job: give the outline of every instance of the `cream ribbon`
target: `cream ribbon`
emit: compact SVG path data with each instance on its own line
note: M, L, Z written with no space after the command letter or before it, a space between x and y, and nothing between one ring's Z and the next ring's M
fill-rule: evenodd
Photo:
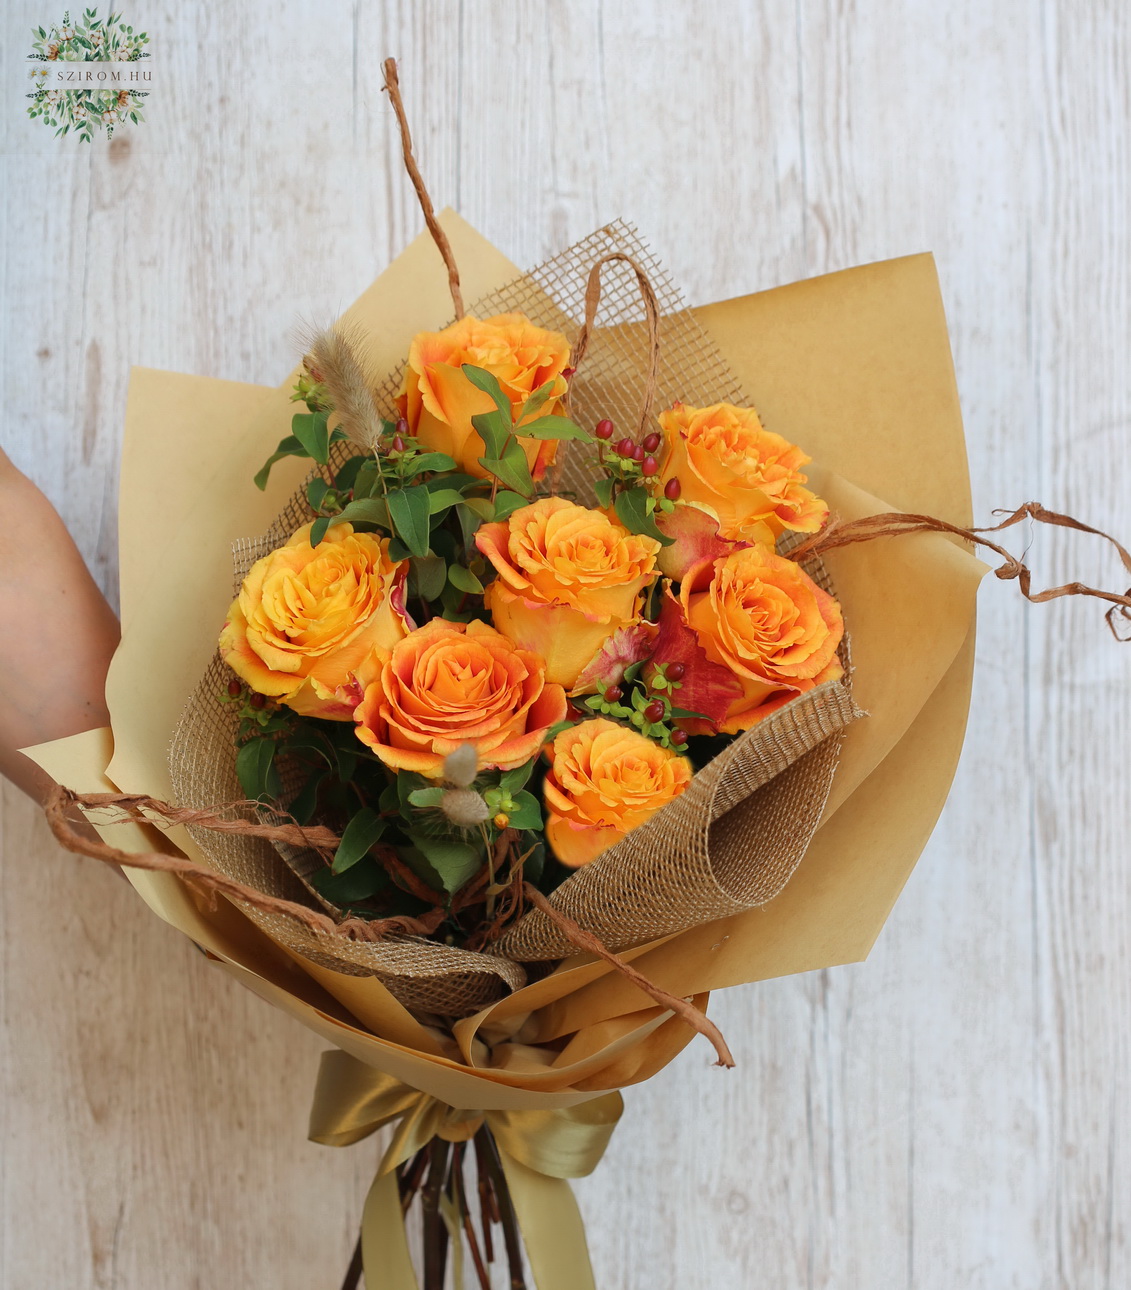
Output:
M624 1108L618 1091L566 1108L547 1110L477 1111L454 1108L337 1049L323 1053L310 1120L309 1138L324 1145L347 1146L396 1121L396 1128L365 1202L362 1223L362 1250L367 1290L418 1290L404 1229L396 1169L436 1136L450 1142L468 1142L485 1121L495 1138L537 1290L595 1290L581 1216L566 1178L585 1176L596 1167Z

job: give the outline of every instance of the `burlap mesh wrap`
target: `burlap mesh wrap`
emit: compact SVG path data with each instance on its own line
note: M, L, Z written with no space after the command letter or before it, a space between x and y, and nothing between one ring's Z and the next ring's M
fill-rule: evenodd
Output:
M856 716L846 683L828 683L793 702L740 738L696 776L683 796L557 889L551 901L615 950L754 907L777 895L802 857L823 810L838 755L841 731ZM366 943L311 931L295 920L244 906L245 913L275 940L302 957L345 974L376 977L412 1011L453 1018L470 1014L526 982L522 963L563 958L576 952L546 916L533 910L512 926L488 953L474 953L413 936ZM656 406L727 401L749 405L720 356L633 230L618 221L471 307L477 317L517 311L573 340L583 322L585 282L593 262L611 252L623 252L644 266L661 305L661 359ZM626 264L606 265L597 327L583 365L572 383L572 412L583 425L609 416L622 428L636 427L648 359L647 329L634 274ZM169 767L178 804L203 808L239 799L241 791L235 772L236 712L218 700L230 676L217 653L189 701L172 739ZM271 894L327 909L305 879L317 857L275 848L262 840L192 828L195 841L219 871ZM300 489L266 534L234 547L236 586L255 561L286 541L312 514ZM573 445L560 461L559 489L592 504L592 473L585 448ZM376 390L380 407L390 415L401 383L400 370L383 379ZM823 569L815 564L809 571L827 586Z

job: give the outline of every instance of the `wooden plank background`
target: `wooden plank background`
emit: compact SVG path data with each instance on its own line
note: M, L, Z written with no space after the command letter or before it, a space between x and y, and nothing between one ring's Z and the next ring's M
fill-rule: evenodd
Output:
M968 431L977 515L1031 497L1131 535L1129 223L1131 11L1119 0L823 0L418 0L249 0L240 6L137 3L126 19L149 30L161 78L146 125L85 149L21 118L29 27L61 16L42 0L10 0L3 12L3 446L58 504L102 584L114 594L116 465L130 363L275 384L292 364L291 324L334 316L421 227L379 89L381 56L397 54L430 186L518 262L532 264L616 215L635 221L694 304L873 260L931 248L939 259ZM700 1043L628 1099L628 1111L599 1173L579 1186L601 1290L683 1287L1111 1290L1131 1284L1131 984L1128 745L1131 653L1113 643L1093 605L1024 606L1013 587L991 581L982 594L978 672L967 748L945 816L868 964L727 991L712 1002L740 1064L725 1075ZM338 1287L375 1157L372 1144L335 1152L303 1140L319 1042L214 971L108 873L58 852L32 806L3 790L0 1014L1 1290L306 1289ZM1032 548L1048 579L1119 580L1098 546L1053 535Z

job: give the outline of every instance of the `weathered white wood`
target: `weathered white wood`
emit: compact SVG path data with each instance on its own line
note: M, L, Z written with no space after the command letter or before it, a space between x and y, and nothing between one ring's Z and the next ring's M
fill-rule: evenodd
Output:
M290 366L292 324L335 314L421 227L378 89L380 58L398 55L429 185L520 263L532 263L615 215L634 220L695 303L922 248L938 255L966 416L977 514L1031 497L1131 534L1130 346L1131 14L1116 0L810 2L405 0L344 6L252 0L242 6L153 6L143 15L167 74L146 126L84 151L23 120L15 93L3 116L4 447L58 503L104 586L114 588L117 443L131 362L272 383ZM740 1063L723 1075L698 1044L629 1099L629 1110L600 1171L579 1186L602 1290L673 1286L1094 1290L1131 1284L1128 1037L1131 1033L1128 739L1131 663L1087 604L1026 608L1008 585L983 590L977 682L967 750L940 826L868 964L729 991L712 1002ZM375 1148L333 1152L303 1140L318 1043L230 982L141 908L121 882L56 850L32 808L7 789L2 798L3 914L0 1288L336 1287L344 1267ZM1054 536L1033 546L1048 580L1115 578L1095 546ZM52 15L20 0L6 7L5 67L17 66L25 29ZM49 950L39 944L45 922L63 933Z

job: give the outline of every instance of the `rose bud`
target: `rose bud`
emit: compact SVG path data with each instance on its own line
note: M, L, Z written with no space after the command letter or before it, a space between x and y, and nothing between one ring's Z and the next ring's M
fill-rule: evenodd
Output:
M658 722L663 718L665 711L665 706L661 700L652 700L643 710L643 714L646 720L652 723Z
M672 478L666 484L664 490L664 497L671 501L676 501L680 497L681 487L680 482L678 478Z
M649 455L644 457L642 464L642 474L647 477L654 476L658 470L658 465L654 456Z
M594 433L598 439L605 441L610 440L614 432L614 423L610 420L606 418L601 420L596 424Z
M661 441L661 437L658 433L652 432L646 436L643 442L643 447L647 453L654 453L660 445Z

